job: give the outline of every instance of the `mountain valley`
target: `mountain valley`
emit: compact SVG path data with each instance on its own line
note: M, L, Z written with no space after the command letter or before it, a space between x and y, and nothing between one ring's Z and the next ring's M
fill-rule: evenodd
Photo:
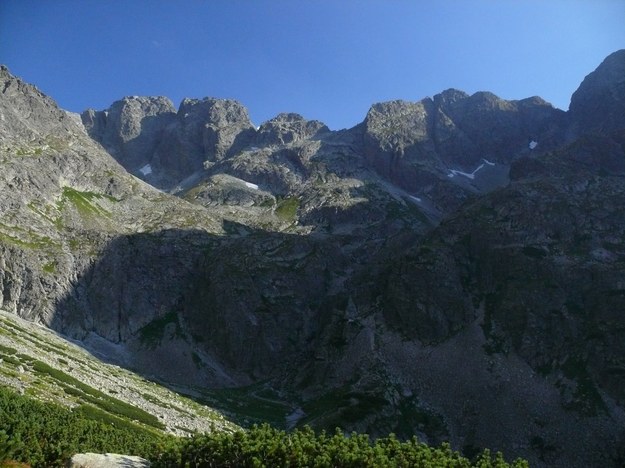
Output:
M177 109L167 97L125 97L104 110L71 114L3 67L0 71L0 213L0 382L25 392L73 405L89 403L88 392L63 382L50 390L52 371L36 376L29 370L55 368L84 383L89 375L123 375L123 381L93 377L92 388L159 417L171 433L209 429L197 421L204 417L227 429L263 421L288 430L300 426L412 437L436 444L447 441L470 457L485 447L529 460L531 466L622 466L625 457L625 50L614 52L581 82L566 113L538 97L509 102L485 91L471 95L451 89L417 102L393 101L373 105L360 125L337 131L293 113L284 113L256 127L240 102L220 99L184 99ZM154 381L186 397L159 388L159 402L144 398ZM132 380L145 387L114 394ZM103 362L88 365L87 352ZM186 396L216 409L215 413Z

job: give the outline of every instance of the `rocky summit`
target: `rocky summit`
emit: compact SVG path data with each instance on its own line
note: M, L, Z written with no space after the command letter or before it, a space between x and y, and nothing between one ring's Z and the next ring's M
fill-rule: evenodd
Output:
M294 113L283 113L256 128L242 104L221 98L184 99L178 109L165 97L125 97L104 110L72 114L59 109L51 99L4 68L0 69L0 308L44 325L101 357L218 408L242 423L267 420L286 429L304 425L412 437L435 443L446 440L470 457L482 447L529 459L531 466L623 466L625 453L625 49L611 55L581 82L566 113L537 97L510 102L485 91L471 95L451 89L417 102L396 101L373 104L362 123L340 132Z

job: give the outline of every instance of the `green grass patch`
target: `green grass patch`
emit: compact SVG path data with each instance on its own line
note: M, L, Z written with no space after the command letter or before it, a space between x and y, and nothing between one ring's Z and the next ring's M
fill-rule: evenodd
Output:
M157 417L139 408L109 396L104 395L104 398L96 398L86 395L85 400L107 413L123 417L131 421L136 421L155 428L163 430L165 429L165 425L159 421Z
M282 220L288 222L295 222L297 215L297 211L300 206L300 200L295 197L288 197L278 202L275 210L275 214Z
M210 390L206 390L202 393L203 397L198 399L200 403L219 408L228 414L232 420L243 426L253 423L268 422L274 426L284 428L286 427L286 418L294 409L290 403L284 401L276 392L262 384L256 384L251 386Z
M265 198L267 199L263 199L261 203L257 206L264 208L270 208L274 206L276 201L270 198Z
M44 342L40 337L35 334L31 333L24 329L4 320L4 324L15 332L17 332L17 336L22 340L28 341L36 346L40 349L53 353L84 364L84 361L78 360L64 352L65 349L48 342Z
M16 226L14 227L4 225L0 223L0 241L18 246L19 247L29 249L42 249L56 247L60 245L48 237L39 235Z
M163 402L158 398L150 394L146 393L142 393L142 396L145 400L150 402L163 408L168 408L171 406Z
M86 418L112 425L118 428L127 429L131 431L135 431L153 433L151 430L130 421L111 414L97 407L87 404L83 404L78 407L77 412Z
M34 361L33 368L37 373L47 375L61 383L66 393L80 398L97 406L104 411L125 417L131 420L135 420L156 428L162 429L166 428L156 417L139 408L117 399L89 386L60 370L54 368L40 361Z
M61 210L69 204L73 205L78 212L84 216L99 216L110 217L110 212L99 206L97 202L100 200L107 200L111 202L116 202L120 201L111 196L88 191L81 191L68 187L64 187L60 200L57 206Z
M1 353L0 354L0 358L2 358L3 362L11 364L14 366L17 366L21 364L21 360L17 359L11 355L5 355Z
M363 417L384 407L387 403L385 397L382 395L371 393L355 392L346 387L329 392L317 399L308 401L303 404L302 408L306 416L299 421L298 424L313 424L322 428L329 429L351 422L355 422Z
M56 224L57 220L44 211L50 209L51 207L47 205L41 207L41 210L40 208L35 202L31 201L27 205L29 209L38 215L42 217L52 224Z
M17 350L13 348L5 346L1 344L0 345L0 352L4 354L5 355L13 355L17 353Z
M43 148L41 147L30 148L26 147L21 147L16 150L15 155L18 156L39 156L43 154Z
M38 360L35 360L32 365L33 369L36 373L46 375L63 384L72 385L82 390L86 393L97 392L97 391L75 378L58 369L54 368L43 362ZM99 396L96 393L95 396Z

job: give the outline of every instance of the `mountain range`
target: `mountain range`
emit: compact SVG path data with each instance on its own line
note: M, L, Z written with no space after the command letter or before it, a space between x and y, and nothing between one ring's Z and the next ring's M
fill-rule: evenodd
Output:
M579 86L566 113L538 97L509 102L485 91L469 95L453 88L418 102L394 101L374 104L360 125L337 131L293 113L284 113L256 127L240 102L220 99L184 99L177 109L167 97L125 97L105 110L88 110L79 115L64 111L35 87L0 68L0 308L29 321L42 324L108 362L134 370L146 378L214 404L235 417L254 419L254 405L269 401L282 408L271 421L286 428L305 425L411 437L435 443L447 440L470 456L483 446L528 459L532 466L623 466L625 455L625 49L609 55ZM209 399L216 391L232 395L228 402Z

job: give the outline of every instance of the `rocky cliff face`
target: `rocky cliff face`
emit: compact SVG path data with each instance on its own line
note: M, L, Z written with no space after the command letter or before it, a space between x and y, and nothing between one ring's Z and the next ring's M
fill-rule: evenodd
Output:
M197 390L250 385L239 393L259 405L260 385L294 411L284 425L303 424L418 436L434 442L448 440L468 453L482 445L527 458L536 466L616 466L624 461L623 323L623 174L625 170L625 124L621 120L623 51L613 54L582 82L566 114L538 98L507 102L489 93L466 94L453 89L416 103L397 101L373 105L362 124L337 133L295 114L282 114L255 129L240 103L216 99L184 100L177 111L166 98L124 98L106 111L82 113L83 127L44 95L2 70L4 89L0 102L3 189L0 275L3 308L48 325L148 375ZM139 179L176 193L176 197L155 190Z
M505 101L490 93L480 92L470 96L460 91L451 89L416 103L397 101L373 105L364 122L363 152L369 164L381 175L395 184L419 196L429 197L441 211L446 213L456 209L473 194L487 192L508 182L507 173L511 162L533 151L541 153L557 146L562 139L564 114L538 97L517 101Z
M144 179L156 187L168 189L198 171L242 147L254 131L245 108L235 101L214 99L184 99L177 112L169 99L161 97L139 97L133 96L114 103L107 111L86 110L81 117L89 135L104 146L128 171Z
M114 103L108 110L98 112L91 110L85 111L82 115L82 121L90 136L101 143L110 152L114 153L117 160L125 167L137 170L149 163L165 128L173 122L175 117L175 109L170 100L164 97L140 97L134 96L125 98Z
M625 124L625 50L620 50L610 55L600 64L598 68L586 77L571 98L570 111L573 134L572 138L581 133L608 133L614 131L622 131Z
M4 67L0 72L3 88L0 103L0 119L8 124L1 129L0 156L3 168L0 183L3 196L1 204L0 243L0 306L23 317L50 325L71 336L83 338L90 332L117 341L128 335L119 323L130 321L134 329L158 316L159 310L135 309L136 317L129 308L117 309L123 320L118 319L112 308L105 307L106 313L96 314L104 304L96 299L108 300L107 291L123 269L132 250L113 252L118 262L99 283L102 289L83 280L93 266L117 237L140 233L148 234L167 228L185 227L190 224L204 232L222 233L222 225L202 209L161 193L128 174L116 161L88 136L80 122L58 108L54 102L33 87L12 76ZM65 308L69 298L75 298L78 305ZM138 274L135 278L140 283L146 281Z

